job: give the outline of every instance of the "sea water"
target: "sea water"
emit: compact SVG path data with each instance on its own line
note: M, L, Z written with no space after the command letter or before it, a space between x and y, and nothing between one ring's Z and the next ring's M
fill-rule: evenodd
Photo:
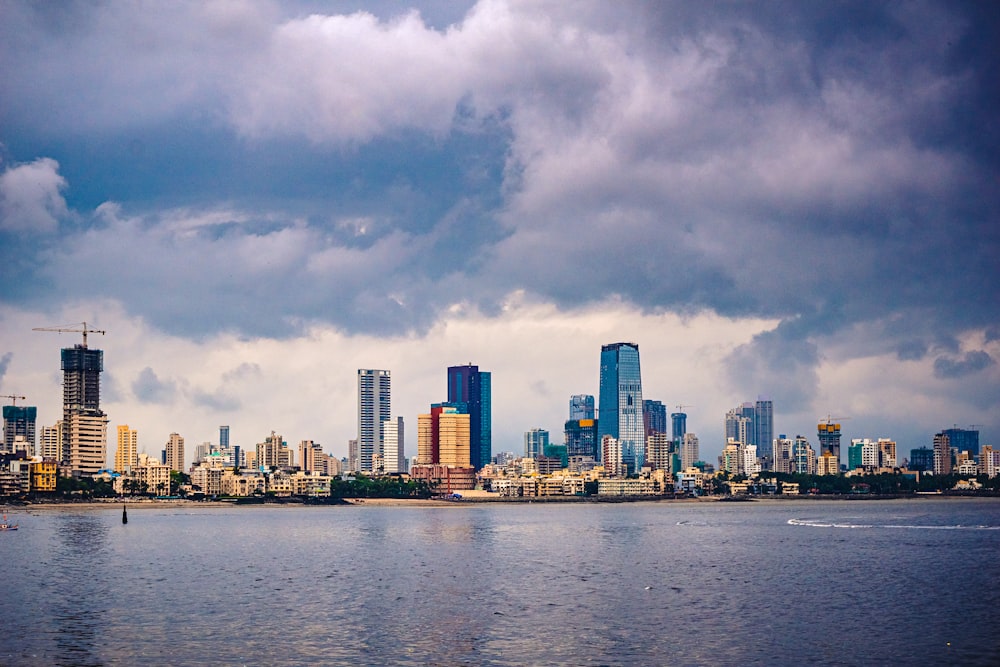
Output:
M922 499L891 501L769 501L748 503L512 504L454 504L442 507L354 506L201 507L189 505L131 509L127 526L121 523L121 507L18 510L11 517L22 529L0 535L0 665L699 665L855 665L1000 664L1000 634L995 623L1000 603L1000 499Z

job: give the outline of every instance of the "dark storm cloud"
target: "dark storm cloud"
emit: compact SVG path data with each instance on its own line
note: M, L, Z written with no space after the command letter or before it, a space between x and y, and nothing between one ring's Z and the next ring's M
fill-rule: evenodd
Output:
M148 403L159 404L172 402L176 394L176 386L172 381L162 381L148 365L131 384L132 394L142 403Z
M12 4L0 51L8 66L0 76L2 140L24 165L45 157L47 194L63 195L82 218L59 239L16 251L26 290L2 299L27 303L111 295L165 330L200 336L224 329L251 335L290 335L319 320L356 332L394 333L427 329L451 303L468 301L493 314L514 289L545 297L567 310L617 296L649 312L711 310L728 316L774 318L782 323L732 355L740 395L765 392L797 405L813 397L822 341L865 323L884 321L878 341L857 346L915 361L934 351L946 377L978 362L957 355L962 331L998 327L996 255L1000 247L995 17L980 4L761 3L513 4L491 2L465 12L435 4L423 22L394 2L377 6L372 15L329 16L329 6L189 5L176 9L118 7L68 22L32 5ZM51 231L64 214L45 204L49 197L36 219Z
M995 360L985 351L979 350L968 352L960 358L938 357L934 363L934 372L936 377L948 379L960 378L980 371L995 364Z

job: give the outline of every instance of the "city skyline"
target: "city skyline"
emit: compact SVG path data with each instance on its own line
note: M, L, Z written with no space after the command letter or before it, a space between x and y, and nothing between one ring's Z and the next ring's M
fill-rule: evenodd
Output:
M411 424L430 404L443 400L442 369L472 361L492 373L492 451L519 451L527 428L561 433L569 395L600 393L593 352L610 341L635 340L643 349L643 397L683 410L707 460L722 450L721 416L740 401L767 395L775 404L773 432L815 438L818 419L842 417L842 451L853 438L893 438L903 451L925 445L943 428L978 426L983 444L1000 440L1000 291L995 67L998 18L989 4L876 5L603 3L569 6L520 2L198 3L178 7L121 2L78 9L11 0L0 30L0 271L0 394L24 396L38 411L39 434L62 414L58 351L80 338L31 330L84 320L108 333L92 344L106 351L101 402L112 438L119 423L139 430L139 447L155 455L173 431L192 444L216 440L218 424L231 424L233 443L249 448L274 431L343 457L356 430L356 368L387 368L393 372L393 412Z

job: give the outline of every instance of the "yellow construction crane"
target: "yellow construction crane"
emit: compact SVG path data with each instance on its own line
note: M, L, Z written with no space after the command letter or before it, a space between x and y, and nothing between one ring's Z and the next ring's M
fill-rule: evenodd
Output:
M87 339L88 333L93 333L106 334L106 331L89 328L86 322L76 324L64 325L59 327L33 328L32 331L42 331L64 333L62 332L77 333L82 333L83 337L83 342L82 347L87 349ZM70 327L83 327L81 328L68 328Z
M20 399L21 400L26 400L26 396L8 395L2 395L0 398L6 398L11 399L13 406L16 406L16 400Z

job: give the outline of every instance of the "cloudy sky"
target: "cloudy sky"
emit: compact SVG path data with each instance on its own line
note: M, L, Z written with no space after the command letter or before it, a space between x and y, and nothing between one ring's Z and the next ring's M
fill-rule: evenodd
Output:
M903 450L927 444L941 427L979 425L985 443L1000 444L1000 115L996 14L989 3L427 2L28 3L0 2L0 393L26 396L49 426L61 416L59 348L80 338L30 329L85 321L108 332L91 340L105 351L104 402L111 428L126 423L139 430L140 449L157 453L174 430L192 445L217 438L219 424L230 424L234 443L250 446L277 430L293 445L305 437L342 456L355 432L357 367L392 370L394 410L408 422L408 453L416 450L415 416L446 395L445 366L473 362L494 373L494 450L522 451L524 430L547 427L559 442L569 394L597 392L600 344L632 340L640 345L645 397L686 408L708 461L721 451L725 410L761 394L774 399L776 431L814 437L818 417L844 417L844 437L895 437Z

